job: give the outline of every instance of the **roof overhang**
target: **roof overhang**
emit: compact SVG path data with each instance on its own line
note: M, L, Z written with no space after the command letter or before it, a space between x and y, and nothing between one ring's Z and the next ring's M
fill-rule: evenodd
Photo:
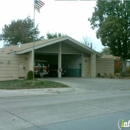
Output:
M65 37L61 37L47 42L45 44L36 45L34 41L34 43L32 47L22 50L19 50L14 52L10 52L10 53L21 54L27 53L33 50L39 49L47 46L51 46L50 45L62 42L64 42L78 49L79 50L80 50L85 53L85 52L89 54L93 54L94 52L97 56L101 56L101 54L90 48L85 45L82 44L76 40L68 36L63 36ZM44 41L42 42L44 43Z

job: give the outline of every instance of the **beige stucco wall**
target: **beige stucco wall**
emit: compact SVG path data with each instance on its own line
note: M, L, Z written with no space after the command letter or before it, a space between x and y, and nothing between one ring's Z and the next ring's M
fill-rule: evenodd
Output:
M114 74L114 59L102 58L97 58L96 61L96 75L97 73L104 74L105 73L109 75L110 73L113 74ZM91 58L89 57L81 57L83 58L82 63L83 66L82 77L91 77L91 66L92 68L91 63Z
M26 76L29 69L29 64L28 55L17 55L5 54L1 54L0 57L0 81L4 80L8 80L17 79L19 78L19 64L24 63L25 63L25 70Z
M114 74L114 59L112 58L113 59L107 58L97 58L96 72L97 73L104 74L105 73L109 75L110 73L113 74Z
M83 58L82 63L83 70L82 73L82 77L90 77L90 72L91 74L90 68L91 70L90 63L90 58L88 57L81 57Z
M92 54L91 55L91 63L90 61L91 69L91 77L94 77L92 78L96 77L96 54L94 53Z

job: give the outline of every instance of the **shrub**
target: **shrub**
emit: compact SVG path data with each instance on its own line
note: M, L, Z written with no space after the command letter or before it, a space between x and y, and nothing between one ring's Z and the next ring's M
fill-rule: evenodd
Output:
M119 73L115 73L115 77L116 77L120 78L121 76L121 74Z
M109 77L112 78L114 78L114 75L110 73Z
M126 70L127 73L130 74L130 67L127 67Z
M100 76L103 78L105 78L105 76L103 75Z
M115 76L118 76L116 77L120 76L120 73L115 73Z
M32 80L33 78L33 71L30 70L27 74L27 78L28 80Z
M101 77L101 74L99 73L97 73L97 77Z
M104 77L108 77L109 76L105 73L104 72Z
M100 74L100 77L103 78L105 77L104 74Z

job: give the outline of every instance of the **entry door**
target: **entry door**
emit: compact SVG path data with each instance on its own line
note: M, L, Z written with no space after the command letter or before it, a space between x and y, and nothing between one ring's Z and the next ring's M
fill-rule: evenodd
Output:
M25 62L19 62L18 68L19 72L19 78L25 78L26 76L26 67L24 66L26 66Z

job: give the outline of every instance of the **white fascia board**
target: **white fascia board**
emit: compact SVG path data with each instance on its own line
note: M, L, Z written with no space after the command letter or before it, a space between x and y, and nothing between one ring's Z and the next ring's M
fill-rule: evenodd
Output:
M67 37L62 37L61 39L57 39L44 44L40 45L36 45L34 48L37 49L51 45L62 41L68 39ZM20 51L17 51L16 54L21 54L29 52L33 50L33 48L33 47Z
M83 45L79 42L72 38L68 36L64 36L66 37L62 37L58 39L51 41L50 42L39 45L36 45L34 48L37 49L51 45L65 40L69 40L78 45L79 46L80 46L91 53L95 53L97 56L101 56L101 54L97 52L94 50L93 50L90 48L84 45ZM16 54L21 54L29 52L33 50L33 48L33 47L20 51L17 51Z
M16 51L12 52L6 53L9 54L16 54Z
M81 43L70 37L68 37L68 41L69 40L73 42L82 47L88 51L92 53L94 53L99 56L101 56L101 54L97 52L94 50L93 50L90 48L86 46Z
M72 54L77 55L75 54L80 55L83 53L74 53L66 52L62 52L62 54ZM41 53L44 54L42 53L46 54L49 53L47 52L43 51L45 52L41 51L38 51L34 53L38 54L39 52L39 54ZM49 52L50 55L51 54L58 54L58 52Z

